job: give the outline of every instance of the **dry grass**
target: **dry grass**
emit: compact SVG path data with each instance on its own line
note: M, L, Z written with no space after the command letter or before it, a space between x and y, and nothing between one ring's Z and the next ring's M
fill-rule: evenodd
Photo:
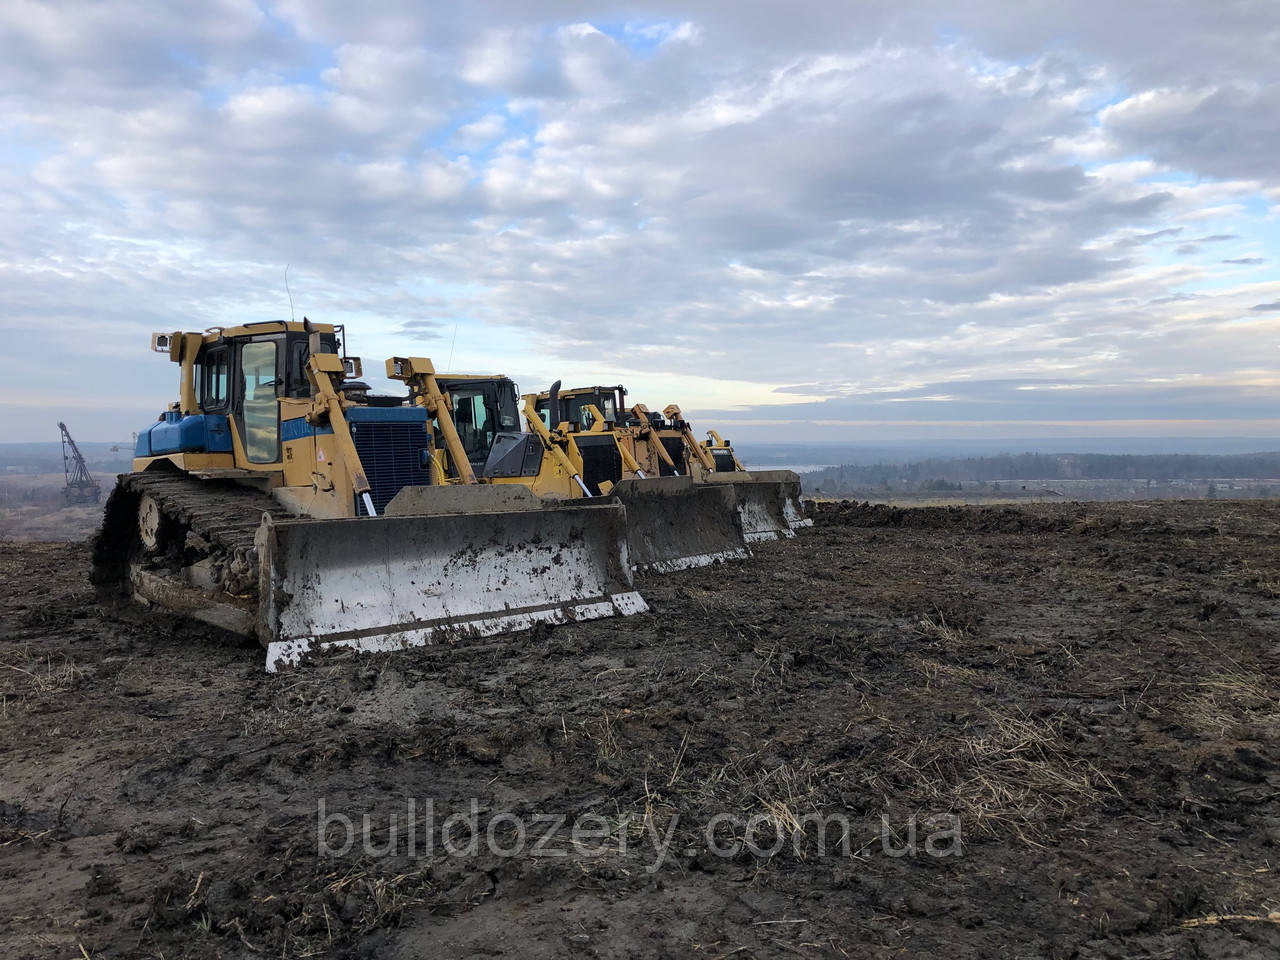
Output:
M241 729L244 736L266 735L273 737L288 733L302 731L311 721L311 712L305 708L293 705L281 704L273 704L263 707L255 707L245 710L241 717Z
M603 767L615 761L622 753L610 716L606 710L600 718L585 721L578 726L578 733L596 748L596 767Z
M676 816L701 828L712 813L731 813L740 825L755 817L768 820L776 834L793 841L836 814L848 823L855 856L880 838L882 813L895 824L913 817L955 816L968 836L1013 835L1031 844L1066 818L1118 792L1115 784L1096 764L1073 751L1058 722L987 708L977 724L964 734L923 735L917 730L868 717L885 735L870 741L856 761L844 755L823 761L812 751L794 760L793 743L764 740L750 749L711 760L696 730L687 730L663 752L637 742L608 714L573 727L572 739L582 738L595 748L597 764L639 770L643 790L633 803L642 823L666 824ZM972 682L975 670L921 660L921 671L938 684L953 675L958 683ZM803 860L807 846L798 843L788 846Z
M413 906L432 903L436 888L429 878L429 867L421 870L385 876L372 876L364 870L354 870L334 879L326 885L325 892L333 903L341 903L348 897L354 897L358 903L359 914L352 922L353 926L370 928L387 925L398 921L404 911ZM304 914L301 920L304 924L309 918ZM322 904L322 909L327 913L327 905Z
M22 699L26 697L46 697L74 690L84 678L84 672L65 654L46 654L42 657L34 656L31 647L26 647L11 658L9 662L0 662L0 694L7 698Z
M297 903L297 898L282 890L253 898L248 909L229 916L219 916L209 907L209 878L201 871L182 905L189 924L201 936L235 938L252 953L266 953L265 945L277 938L262 931L261 915L283 915L287 918L279 940L281 956L304 958L329 955L337 944L347 942L372 929L397 924L408 909L422 905L439 906L439 891L429 877L430 867L401 873L379 874L367 865L352 865L345 871L320 878L316 888L321 893ZM170 901L182 902L182 893L177 893Z
M920 619L915 628L915 635L935 645L956 646L963 644L966 638L964 629L948 623L942 611L937 611L933 614L926 615Z
M920 739L905 731L879 762L858 772L861 786L882 798L885 808L928 815L951 814L959 817L966 833L993 835L1009 831L1031 842L1049 820L1061 818L1100 801L1104 794L1117 792L1114 783L1092 762L1071 754L1056 723L989 711L979 731L970 735Z
M1253 566L1248 560L1243 560L1242 566L1246 582L1254 588L1263 596L1269 599L1275 599L1280 598L1280 574L1273 570L1262 570Z
M973 689L978 689L991 682L990 671L984 672L957 664L938 661L921 657L912 657L911 662L925 679L925 690L955 684L963 685Z
M1192 685L1192 692L1177 701L1174 712L1183 723L1204 735L1226 739L1247 725L1280 723L1280 694L1266 685L1260 677L1234 669L1201 680Z

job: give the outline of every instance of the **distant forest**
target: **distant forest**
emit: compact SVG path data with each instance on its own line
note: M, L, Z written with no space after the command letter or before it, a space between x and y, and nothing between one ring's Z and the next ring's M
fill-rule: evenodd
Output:
M1199 455L1025 454L962 458L934 458L908 463L885 463L831 467L802 474L806 490L834 493L867 489L956 490L967 484L994 484L1024 481L1111 480L1191 481L1213 478L1280 479L1280 452L1234 455Z
M61 442L37 442L33 443L0 443L0 474L54 474L63 472L63 458ZM112 474L128 471L131 467L133 448L132 442L125 441L114 443L95 441L80 441L79 447L91 471L95 474Z

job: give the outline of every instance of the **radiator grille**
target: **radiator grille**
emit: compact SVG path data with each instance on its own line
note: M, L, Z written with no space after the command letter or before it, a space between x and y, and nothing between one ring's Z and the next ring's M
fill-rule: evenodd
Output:
M616 484L622 477L622 460L612 435L597 436L593 437L577 435L575 439L583 461L583 480L594 495L600 495L599 485L604 479Z
M677 472L681 474L687 473L684 462L684 442L682 437L668 437L660 437L662 445L675 465L674 469L667 465L665 461L659 461L659 471L661 476L673 475Z
M430 475L423 465L423 451L428 449L428 436L424 427L425 417L412 420L400 418L394 420L362 419L350 423L352 438L371 489L371 496L378 514L382 514L391 500L404 486L428 484ZM357 515L364 515L364 507L358 504Z
M732 453L726 450L712 450L712 456L715 464L716 472L736 472L737 468L735 464Z

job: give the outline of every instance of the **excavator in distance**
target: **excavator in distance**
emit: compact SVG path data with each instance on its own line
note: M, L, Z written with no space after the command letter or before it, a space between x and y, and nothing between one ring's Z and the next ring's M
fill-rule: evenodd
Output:
M433 416L460 451L462 438L424 360L424 391L411 402L370 396L358 381L362 363L343 353L343 328L302 320L152 335L152 348L180 366L179 399L138 435L132 472L121 476L107 503L94 550L92 579L102 588L262 640L269 672L298 662L319 648L336 646L371 651L508 632L534 625L644 612L648 607L634 587L624 506L610 499L546 499L526 486L466 482L443 487L431 479L439 457L425 424Z
M63 493L65 501L70 504L99 503L101 496L101 488L99 482L92 477L86 462L65 423L59 421L58 426L61 433L65 481Z

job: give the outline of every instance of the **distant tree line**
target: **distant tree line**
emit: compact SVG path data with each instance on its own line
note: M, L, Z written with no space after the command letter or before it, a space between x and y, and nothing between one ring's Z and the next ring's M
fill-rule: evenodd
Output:
M1161 482L1213 478L1265 479L1280 478L1280 452L1233 455L1165 454L1120 455L1110 454L1018 454L963 458L934 458L908 463L883 463L831 467L803 474L805 489L836 492L874 489L959 490L966 484L1024 481L1137 479Z
M29 506L37 506L45 508L57 508L64 505L63 486L55 483L33 484L6 478L0 482L0 508L7 508Z

